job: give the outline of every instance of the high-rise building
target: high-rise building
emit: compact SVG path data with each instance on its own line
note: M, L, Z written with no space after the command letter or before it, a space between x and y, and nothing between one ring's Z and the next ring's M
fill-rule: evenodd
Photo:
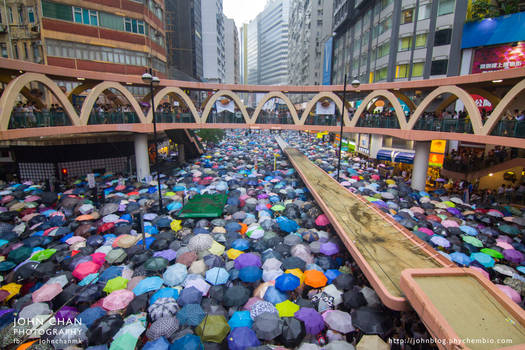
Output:
M40 6L38 0L4 0L2 5L0 5L0 55L5 58L17 59L31 61L37 63L45 63L45 58L43 54L41 35L41 26L40 22L41 14L39 10Z
M239 59L240 75L240 84L247 84L247 77L248 73L247 66L247 36L248 24L244 23L239 29L239 49L240 55Z
M258 30L258 84L267 85L283 85L288 84L289 79L288 68L288 29L290 0L270 0L263 11L257 16Z
M306 1L296 0L292 0L290 12L289 35L289 52L292 53L289 57L289 72L290 84L295 85L318 85L322 83L322 64L324 41L332 35L332 24L333 0Z
M233 19L230 19L224 16L225 42L225 76L224 83L233 84L239 83L239 38L237 28Z
M221 83L225 80L225 49L224 20L222 0L201 0L201 16L203 67L203 81Z
M129 0L100 2L96 1L50 0L41 0L41 33L45 59L47 64L56 66L87 70L126 74L141 75L145 71L144 67L152 67L155 74L161 77L167 77L164 21L164 0L145 0L133 1Z
M355 76L363 83L425 79L432 77L451 76L458 75L460 66L462 29L466 18L468 1L459 0L335 0L333 26L335 33L333 45L333 54L331 79L333 84L342 84L345 72L352 80Z
M191 77L196 80L201 80L203 75L202 47L201 20L201 0L165 0L166 26L166 44L167 52L168 74L171 79L186 80Z
M245 54L247 67L247 77L245 77L244 83L251 84L259 84L259 60L258 37L258 23L257 19L256 19L249 22L249 23L245 28L247 29L246 40L247 41Z

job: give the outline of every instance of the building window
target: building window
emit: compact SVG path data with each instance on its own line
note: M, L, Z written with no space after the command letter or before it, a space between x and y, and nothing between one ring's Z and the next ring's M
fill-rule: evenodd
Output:
M439 0L438 7L438 11L437 15L439 16L449 14L454 12L455 4L455 0Z
M408 64L401 64L403 65L398 65L396 68L396 78L408 78L409 66Z
M414 8L410 8L412 9L409 9L402 11L401 20L401 24L411 23L413 22L414 12Z
M16 42L14 42L13 45L13 47L15 59L19 59L19 55L18 46Z
M1 43L0 46L0 53L2 57L7 58L8 58L8 54L7 47L5 43Z
M381 9L383 10L387 8L387 7L393 3L393 0L381 0Z
M28 17L28 21L31 23L35 23L35 16L34 12L33 7L28 7L27 9Z
M406 51L411 49L412 45L412 37L407 37L403 38L400 38L399 43L399 51Z
M385 67L375 71L374 77L374 81L377 82L377 81L386 80L387 76L387 67Z
M448 61L448 59L443 59L445 60L440 60L432 61L431 68L431 75L443 75L447 73Z
M418 63L414 63L412 66L412 77L423 77L424 63L422 62Z
M24 43L24 59L28 59L29 58L28 49L27 43Z
M38 45L35 43L32 44L33 55L34 61L38 63L40 60L40 51Z
M388 55L390 50L390 43L388 42L378 47L377 52L377 59Z
M418 48L422 48L426 47L427 43L427 33L423 33L425 34L420 34L416 35L415 47Z
M11 7L8 7L8 13L9 23L14 23L13 16L13 12Z
M437 31L436 31L435 35L435 39L434 46L439 46L446 45L450 44L451 40L452 29L448 28L450 29L445 29Z
M422 20L430 18L431 14L432 4L431 3L429 4L420 5L419 7L418 14L418 20Z
M78 7L73 7L73 14L74 22L89 25L98 26L98 11L94 10L85 9Z
M124 25L125 31L134 33L143 34L145 33L145 30L144 21L135 19L128 18L124 18Z
M20 6L18 9L19 19L19 24L23 24L25 23L24 16L23 7Z
M389 17L388 18L380 23L379 24L379 35L380 35L387 31L391 28L392 23L392 19L393 18Z

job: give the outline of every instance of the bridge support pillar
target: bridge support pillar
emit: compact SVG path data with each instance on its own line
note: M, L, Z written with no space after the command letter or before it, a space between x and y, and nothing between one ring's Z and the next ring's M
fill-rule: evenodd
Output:
M184 143L183 145L182 143L177 145L178 149L178 162L181 164L185 163L185 154Z
M146 178L150 176L150 170L148 150L148 138L147 134L136 134L134 137L134 144L136 165L137 177L137 181L142 181Z
M415 141L415 154L412 174L411 181L411 185L412 189L419 191L424 191L426 182L428 167L428 163L431 141Z

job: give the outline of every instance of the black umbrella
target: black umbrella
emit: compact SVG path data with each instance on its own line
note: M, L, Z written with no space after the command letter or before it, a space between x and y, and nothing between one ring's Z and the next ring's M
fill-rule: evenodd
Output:
M280 342L288 348L294 348L298 346L301 342L306 334L305 331L305 327L303 323L299 320L295 318L291 317L286 317L281 320L283 320L282 333L279 337Z
M367 302L363 295L360 291L352 290L348 291L343 294L343 307L347 310L356 309L363 306L367 305Z
M69 284L68 286L63 289L63 291L54 298L53 298L52 302L55 310L59 308L59 307L63 305L79 292L79 290L83 287L81 287L76 284Z
M20 266L14 273L15 280L19 281L22 280L29 279L29 278L38 276L37 269L39 263L35 261L31 261Z
M220 303L222 303L224 296L224 295L226 288L224 285L214 285L216 286L211 286L211 287L208 292L209 297L215 300Z
M89 345L100 345L110 343L110 341L122 326L124 322L122 318L119 314L114 314L110 315L107 315L100 318L95 321L88 330L87 335Z
M242 306L247 302L251 295L251 293L249 289L241 285L237 285L227 289L225 293L224 292L223 304L228 307L237 306Z
M102 295L101 287L99 285L95 284L90 284L83 289L79 292L76 299L78 303L85 302L93 302L101 297Z
M152 256L152 252L150 251L142 251L137 253L133 254L128 253L128 256L131 256L129 260L133 265L134 266L142 265L144 263Z
M282 332L283 325L283 321L277 313L264 312L256 317L252 326L252 328L256 333L257 337L262 340L271 340L279 336Z
M363 333L368 334L374 334L382 336L393 327L392 318L388 314L380 310L374 308L368 307L362 307L358 309L351 312L352 322L354 327L360 329Z
M126 308L126 316L139 313L145 311L147 308L149 304L149 295L148 293L144 293L139 296L136 296L130 303Z
M355 281L354 276L350 274L345 273L341 273L343 274L338 275L333 282L337 288L337 289L345 291L352 289L354 285Z

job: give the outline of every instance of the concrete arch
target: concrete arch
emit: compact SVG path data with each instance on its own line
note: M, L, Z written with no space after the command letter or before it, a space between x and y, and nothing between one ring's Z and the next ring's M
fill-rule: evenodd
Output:
M154 108L156 109L160 102L166 95L170 94L174 94L183 100L183 101L188 107L195 120L195 123L200 123L200 117L192 101L188 95L181 89L177 87L165 87L157 92L154 96ZM147 123L151 123L153 119L152 109L150 108L146 117Z
M485 124L480 129L478 133L482 135L489 135L492 130L498 121L503 117L504 113L508 107L513 101L525 88L525 79L524 79L510 89L507 93L496 106L493 110L491 115L488 118Z
M366 107L371 100L377 97L382 97L388 100L393 107L400 125L400 129L405 129L407 124L405 114L401 105L398 99L392 92L385 90L376 90L367 95L355 113L350 123L349 127L355 127L360 117L363 113Z
M45 75L38 73L25 73L10 81L0 98L0 130L7 130L9 125L9 120L18 95L28 83L35 81L39 82L46 86L55 96L59 100L74 126L81 125L81 122L75 110L65 95L55 82L54 82Z
M466 91L454 85L442 86L437 88L430 93L425 98L416 109L410 118L406 129L409 130L413 129L414 125L421 116L425 110L436 97L445 93L449 93L458 97L463 103L466 109L470 119L474 133L477 134L481 129L482 125L480 112L470 94Z
M87 96L83 104L81 112L80 119L81 125L87 125L89 120L90 115L94 105L99 96L106 90L112 88L119 91L130 103L132 107L136 113L141 123L147 123L146 118L143 113L138 103L132 94L123 86L119 83L115 82L105 81L100 83L93 87Z
M220 90L211 96L206 104L201 116L201 123L205 123L212 108L214 104L220 97L225 96L230 97L241 111L244 118L246 124L250 124L251 121L246 109L246 108L240 99L237 94L229 90Z
M341 99L337 95L332 92L320 92L311 99L307 104L305 108L299 121L298 125L304 125L310 112L318 101L324 98L331 99L335 104L339 112L341 113L343 104ZM348 116L349 115L348 110L345 105L344 112L344 125L348 126L350 123Z
M279 91L272 91L263 96L252 116L251 121L252 124L255 124L258 117L265 103L272 98L279 98L284 101L288 108L295 124L299 124L299 118L296 110L294 106L288 97L283 93Z
M393 91L392 93L400 100L404 102L408 107L411 110L409 111L414 111L416 108L416 106L414 102L407 96L399 91Z

